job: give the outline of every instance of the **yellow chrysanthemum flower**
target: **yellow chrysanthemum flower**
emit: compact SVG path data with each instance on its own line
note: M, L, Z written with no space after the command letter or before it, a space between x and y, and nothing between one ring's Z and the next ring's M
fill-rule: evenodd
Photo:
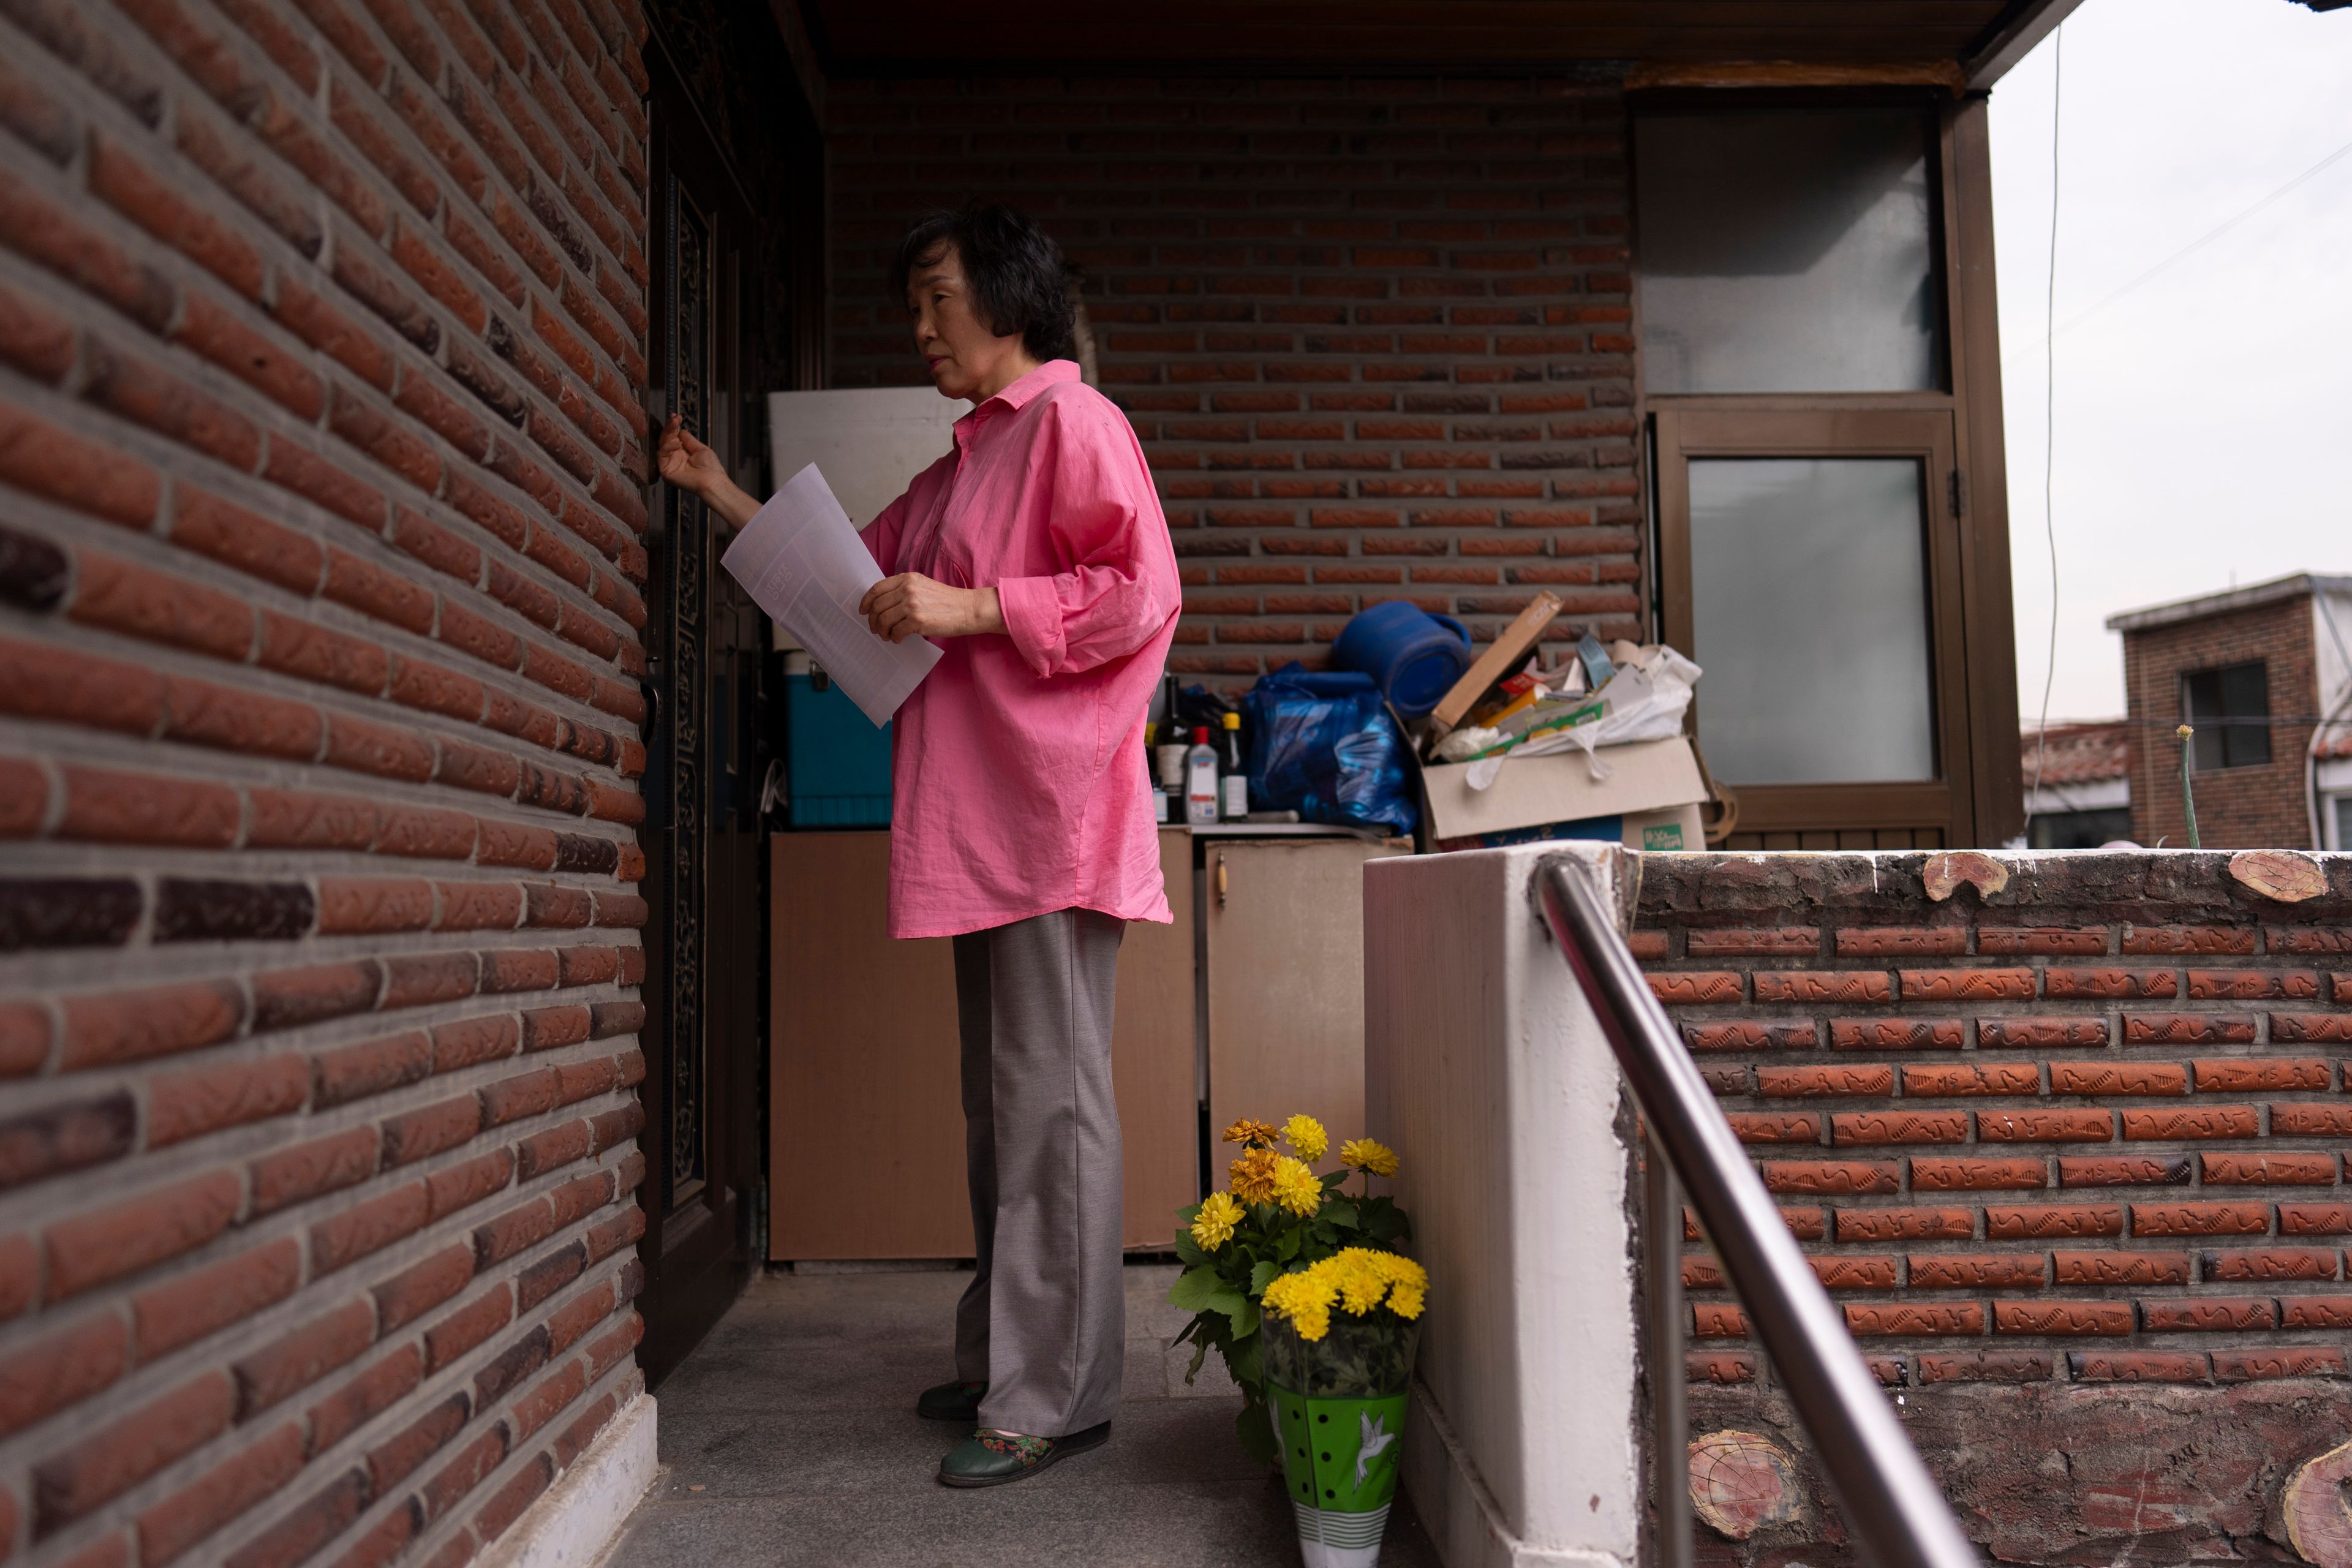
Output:
M1311 1217L1320 1207L1324 1194L1322 1185L1307 1164L1297 1159L1283 1156L1276 1159L1273 1178L1274 1199L1281 1207L1300 1217Z
M1277 1167L1282 1158L1270 1149L1252 1146L1229 1166L1230 1183L1234 1194L1244 1203L1253 1205L1271 1202L1275 1197Z
M1236 1121L1223 1132L1222 1141L1256 1147L1271 1146L1277 1139L1277 1131L1271 1123L1244 1118Z
M1364 1316L1385 1300L1392 1311L1407 1321L1417 1319L1425 1308L1427 1272L1416 1262L1401 1255L1363 1248L1349 1248L1301 1270L1284 1275L1269 1283L1261 1300L1265 1311L1288 1321L1303 1340L1318 1341L1328 1331L1330 1310L1335 1304L1357 1317Z
M1380 1270L1359 1265L1343 1272L1337 1281L1340 1303L1350 1314L1360 1317L1379 1304L1389 1286Z
M1314 1119L1304 1114L1294 1114L1286 1121L1282 1131L1282 1136L1302 1160L1310 1164L1323 1157L1328 1146L1328 1136L1322 1125Z
M1204 1251L1214 1252L1233 1237L1236 1224L1244 1216L1245 1210L1230 1195L1223 1192L1214 1192L1204 1200L1191 1227L1191 1236Z
M1342 1145L1339 1157L1343 1165L1384 1177L1394 1178L1400 1167L1400 1161L1394 1152L1377 1141L1367 1138L1349 1141Z

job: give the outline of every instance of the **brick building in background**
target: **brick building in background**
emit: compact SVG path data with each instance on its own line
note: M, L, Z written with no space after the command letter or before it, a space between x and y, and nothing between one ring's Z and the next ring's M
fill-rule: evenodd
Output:
M2110 616L2105 626L2123 634L2127 707L2133 748L2130 791L2134 838L2142 844L2186 844L2186 817L2179 783L2180 744L2172 732L2183 721L2194 727L2190 760L2200 841L2210 847L2352 847L2352 579L2304 574Z

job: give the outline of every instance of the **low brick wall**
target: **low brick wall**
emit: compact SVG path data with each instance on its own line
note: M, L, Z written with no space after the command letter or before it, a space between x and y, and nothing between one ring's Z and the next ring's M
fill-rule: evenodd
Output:
M2352 1220L2342 1152L2352 1121L2344 1057L2352 1041L2352 858L2128 851L2041 855L1646 857L1635 949L1788 1220L1974 1531L2006 1561L2106 1561L2130 1538L2136 1562L2188 1561L2251 1535L2286 1545L2280 1489L2293 1467L2352 1437L2345 1331L2352 1323L2344 1248ZM1715 1261L1692 1231L1683 1269L1691 1301L1694 1432L1745 1427L1803 1444ZM1794 1542L1839 1538L1815 1476L1809 1500L1752 1537L1743 1561Z
M23 1564L463 1563L498 1536L636 1393L640 976L641 657L645 140L638 18L604 0L8 0L0 5L0 1560Z

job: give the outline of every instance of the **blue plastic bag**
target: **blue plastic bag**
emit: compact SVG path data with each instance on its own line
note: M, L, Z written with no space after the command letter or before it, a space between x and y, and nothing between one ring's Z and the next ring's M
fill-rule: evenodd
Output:
M1312 674L1295 661L1262 679L1243 699L1252 731L1248 765L1250 797L1256 810L1297 810L1302 820L1411 836L1419 822L1404 739L1370 677L1354 672Z

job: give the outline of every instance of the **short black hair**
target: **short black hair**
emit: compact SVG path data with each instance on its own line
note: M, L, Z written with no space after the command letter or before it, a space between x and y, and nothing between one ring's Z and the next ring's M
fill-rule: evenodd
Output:
M1055 241L1024 214L1003 204L971 202L959 209L935 211L918 220L898 245L889 277L894 295L903 300L913 271L939 259L950 246L960 258L981 321L998 336L1021 335L1029 353L1039 360L1073 357L1075 308L1069 287L1070 270Z

